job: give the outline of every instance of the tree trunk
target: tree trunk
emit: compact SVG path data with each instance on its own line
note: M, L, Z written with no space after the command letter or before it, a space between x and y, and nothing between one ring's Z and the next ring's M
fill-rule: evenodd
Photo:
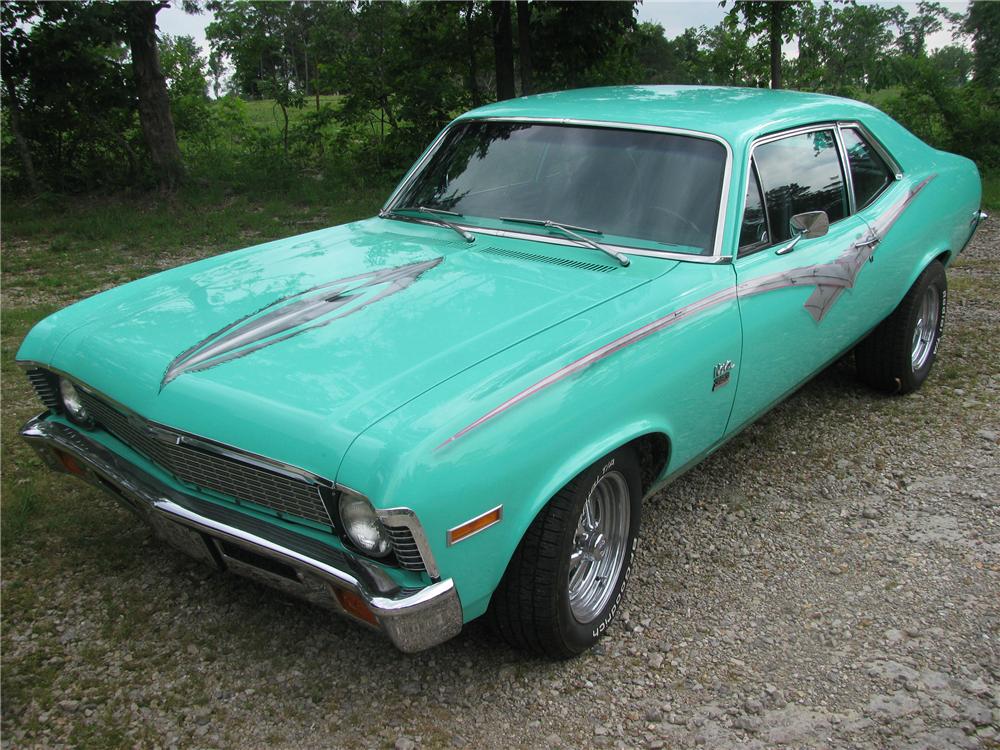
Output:
M9 69L2 79L7 90L10 128L13 135L22 165L24 176L32 193L36 195L41 193L41 187L35 172L29 146L23 135L20 125L20 107L16 95L16 88L12 77L9 76Z
M283 127L282 132L284 153L287 157L288 151L288 139L289 119L286 105L280 100L280 99L276 100L276 104L280 109L283 116Z
M492 19L496 77L497 100L511 99L515 97L514 61L510 4L509 0L494 0L490 5Z
M478 84L479 76L477 54L477 43L473 18L474 10L474 0L469 0L466 4L466 29L468 56L468 87L473 108L481 106L482 100Z
M182 160L172 119L166 84L159 62L156 33L156 14L165 5L148 1L123 3L131 52L133 72L136 86L140 121L161 188L173 191L181 182L184 175Z
M770 53L771 89L780 89L782 85L781 78L782 14L783 10L781 2L769 2L769 39Z
M310 90L309 65L309 59L308 46L304 41L303 45L304 61L305 87L304 88L304 95L308 97ZM316 103L316 110L319 111L320 107L319 97L317 90Z
M518 28L519 58L522 95L527 95L533 92L533 76L530 27L531 8L527 0L516 0Z

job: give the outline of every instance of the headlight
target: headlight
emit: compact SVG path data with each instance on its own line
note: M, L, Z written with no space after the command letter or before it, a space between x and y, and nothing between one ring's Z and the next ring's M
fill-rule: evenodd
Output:
M386 557L392 550L392 546L383 526L371 505L364 497L344 493L340 501L340 515L344 530L351 542L367 555L379 558Z
M72 382L64 378L60 377L59 382L59 387L62 404L68 416L72 421L84 426L89 427L93 427L93 420L84 406L79 392Z

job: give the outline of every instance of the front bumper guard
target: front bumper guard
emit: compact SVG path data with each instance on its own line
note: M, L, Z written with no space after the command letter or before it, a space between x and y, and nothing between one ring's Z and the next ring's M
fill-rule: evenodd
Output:
M350 592L361 597L380 629L400 651L415 652L432 647L459 634L463 621L461 603L451 578L416 589L402 589L381 568L316 540L229 508L212 503L173 488L67 424L49 420L47 411L26 422L20 433L52 470L77 474L90 483L105 490L149 524L158 536L188 555L212 565L254 579L347 616L363 624L373 625L345 608L336 592ZM80 471L71 471L56 451L72 457Z

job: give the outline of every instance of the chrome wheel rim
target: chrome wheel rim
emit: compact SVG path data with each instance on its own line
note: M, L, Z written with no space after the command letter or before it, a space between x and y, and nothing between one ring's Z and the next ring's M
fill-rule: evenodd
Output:
M614 471L603 475L593 489L583 507L577 526L569 559L568 593L571 611L578 622L588 623L597 618L610 600L626 556L630 523L630 502L628 485L623 475Z
M940 297L937 287L932 285L927 289L922 297L913 334L911 356L912 370L916 371L924 366L932 353L937 334L940 312Z

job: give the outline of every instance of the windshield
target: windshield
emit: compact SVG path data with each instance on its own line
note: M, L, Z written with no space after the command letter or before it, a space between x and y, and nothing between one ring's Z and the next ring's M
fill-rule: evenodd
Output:
M454 212L512 229L511 223L499 222L504 216L592 228L603 234L602 242L631 247L709 255L713 249L727 152L720 143L698 137L647 131L519 122L471 121L455 125L446 135L429 161L397 197L394 206L417 206ZM523 224L517 230L540 231Z

